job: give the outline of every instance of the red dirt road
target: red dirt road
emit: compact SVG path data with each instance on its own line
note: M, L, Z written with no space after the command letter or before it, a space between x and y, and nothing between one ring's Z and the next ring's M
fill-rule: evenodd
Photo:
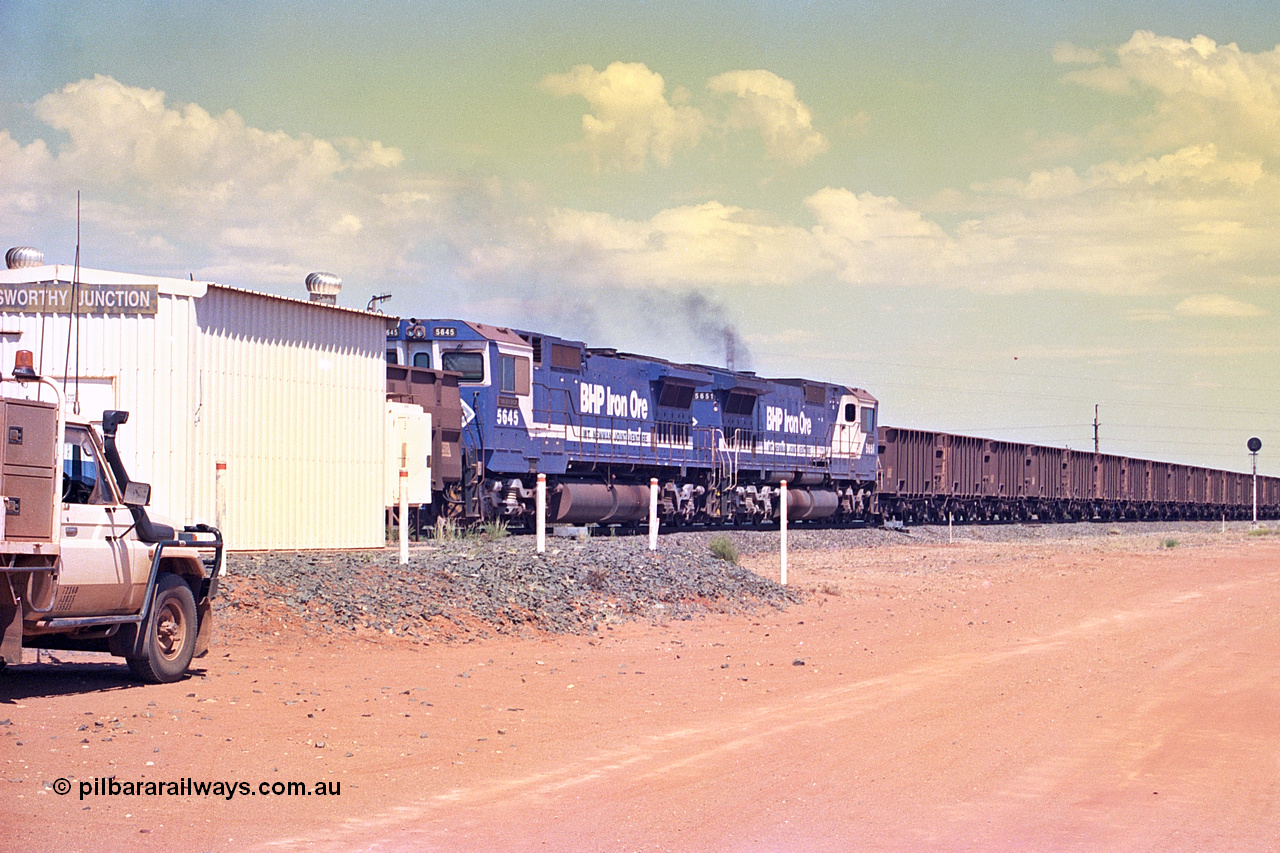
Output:
M1277 850L1280 844L1280 539L1236 533L1187 535L1171 550L1153 537L1013 544L906 545L853 551L792 553L790 580L813 593L804 605L749 617L714 617L659 626L623 625L595 637L484 641L458 646L414 646L394 638L325 634L268 616L228 620L200 674L180 684L148 688L127 682L122 665L102 662L25 666L0 678L0 792L4 850L514 851L914 851ZM229 782L233 797L185 794L80 795L82 784L114 775L118 783ZM273 782L325 783L326 796L269 796ZM763 575L777 572L769 560L751 563ZM66 796L50 787L60 778L71 782Z

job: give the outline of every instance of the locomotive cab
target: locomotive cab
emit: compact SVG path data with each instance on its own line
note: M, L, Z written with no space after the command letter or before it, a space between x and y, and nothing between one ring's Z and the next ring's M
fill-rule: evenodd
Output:
M461 499L469 516L484 515L478 505L492 489L484 480L485 471L524 473L537 470L539 455L537 445L529 439L529 426L533 421L533 349L529 342L508 328L448 319L418 320L402 320L387 339L387 363L442 370L455 374L463 413L461 442L465 457Z
M877 401L862 389L846 388L839 399L832 446L833 455L847 455L855 457L870 455L874 458L876 452L877 418Z

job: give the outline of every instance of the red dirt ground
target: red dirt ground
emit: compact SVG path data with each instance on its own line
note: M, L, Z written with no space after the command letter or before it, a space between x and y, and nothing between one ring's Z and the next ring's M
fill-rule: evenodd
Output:
M1280 538L1235 533L1185 536L1172 549L1150 536L1023 544L966 543L791 554L790 582L812 592L804 605L748 617L712 617L657 626L627 624L591 637L486 640L457 646L415 646L396 638L328 634L282 620L278 609L229 617L194 677L173 686L137 686L108 657L24 666L0 676L0 789L0 819L7 851L483 851L916 851L1277 850L1280 836ZM116 782L197 782L325 784L336 796L79 795L81 783L115 775ZM751 558L756 571L777 576L773 560ZM70 780L70 794L55 793L58 779Z

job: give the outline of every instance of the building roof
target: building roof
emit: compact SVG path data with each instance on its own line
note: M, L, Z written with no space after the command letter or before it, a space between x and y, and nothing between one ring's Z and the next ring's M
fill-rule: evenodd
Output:
M154 285L161 294L197 298L205 296L209 287L261 298L299 303L326 310L333 310L360 315L375 316L385 320L399 320L397 316L362 309L312 301L308 299L280 295L212 282L101 270L82 267L77 271L73 265L59 264L0 270L0 285L41 284L47 282L72 282L74 278L85 285Z
M203 296L211 282L197 281L91 269L82 267L77 271L73 265L58 264L0 270L0 284L38 284L46 282L71 282L76 278L81 284L98 285L155 285L162 294L197 297Z
M207 287L215 289L244 294L267 299L291 302L327 310L334 310L347 313L377 318L387 321L399 321L399 316L364 309L314 301L305 298L286 296L229 285L207 282Z

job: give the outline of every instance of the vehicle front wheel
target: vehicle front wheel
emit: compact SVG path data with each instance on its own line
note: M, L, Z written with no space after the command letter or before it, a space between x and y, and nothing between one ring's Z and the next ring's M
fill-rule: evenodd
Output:
M141 657L129 657L127 662L133 675L141 680L152 683L170 683L180 680L185 674L193 657L197 633L197 616L193 593L187 583L177 575L166 573L158 579L151 621L152 628L146 640L146 654Z

